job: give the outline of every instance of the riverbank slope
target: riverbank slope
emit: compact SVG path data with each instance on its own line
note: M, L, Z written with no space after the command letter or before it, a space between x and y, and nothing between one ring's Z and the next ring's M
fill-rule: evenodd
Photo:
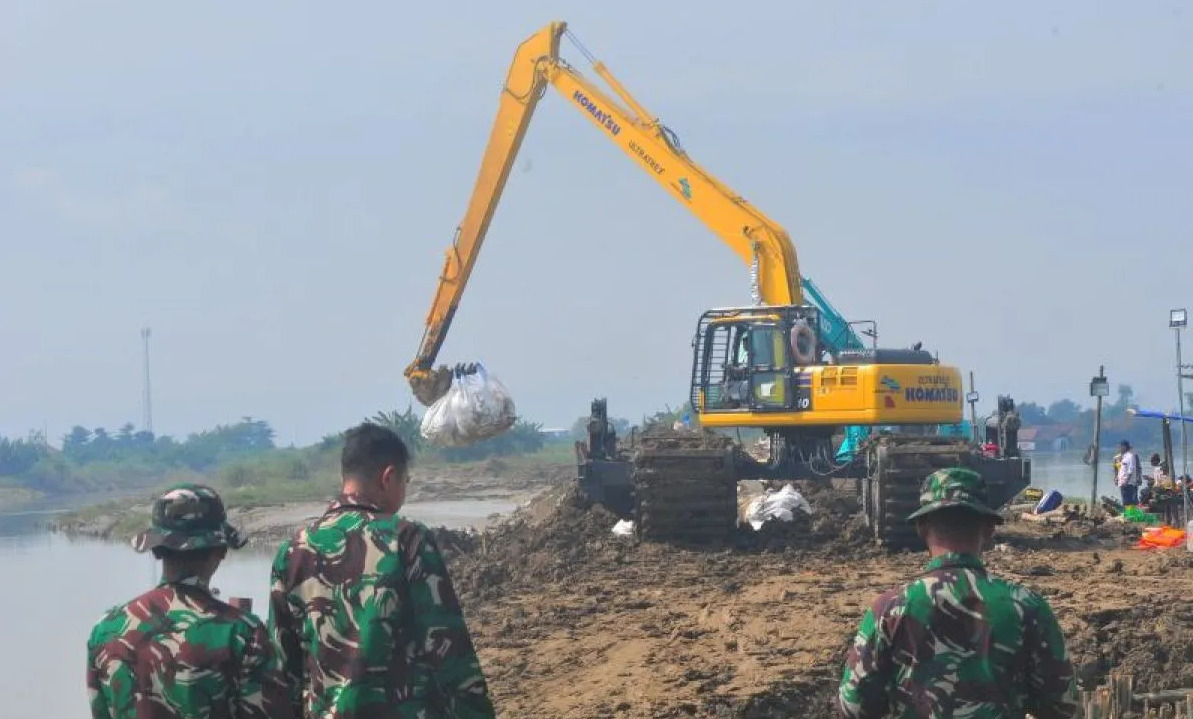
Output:
M569 482L575 475L575 466L551 462L510 462L491 460L485 462L415 468L406 500L409 505L431 502L455 502L505 500L513 504L525 503L542 490ZM303 483L292 492L273 484L264 492L261 487L218 488L225 502L230 522L242 530L251 546L270 547L280 542L297 527L321 513L338 489L334 484L324 487ZM147 494L130 500L112 500L60 515L50 525L51 530L69 536L125 541L148 523L153 495Z

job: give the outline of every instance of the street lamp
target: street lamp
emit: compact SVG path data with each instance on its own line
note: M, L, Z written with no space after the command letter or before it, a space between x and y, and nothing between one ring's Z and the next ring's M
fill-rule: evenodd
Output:
M1170 310L1170 328L1174 330L1176 350L1176 363L1178 387L1178 403L1180 416L1184 417L1184 402L1183 381L1187 367L1182 363L1181 342L1181 331L1187 327L1187 312L1185 308ZM1188 447L1186 423L1182 420L1181 427L1182 461L1182 477L1188 477ZM1188 499L1186 480L1182 484L1182 494L1184 498L1184 520L1187 526L1189 520Z
M976 444L980 442L980 437L977 423L976 412L976 405L980 398L979 394L976 390L974 380L974 374L971 370L970 375L970 390L965 397L965 401L970 405L971 425L971 431L973 442Z
M1095 435L1092 450L1092 459L1093 471L1090 506L1089 510L1092 517L1097 507L1097 485L1099 461L1100 437L1103 398L1109 395L1109 383L1104 374L1104 366L1100 366L1099 375L1092 378L1089 387L1090 396L1096 398Z

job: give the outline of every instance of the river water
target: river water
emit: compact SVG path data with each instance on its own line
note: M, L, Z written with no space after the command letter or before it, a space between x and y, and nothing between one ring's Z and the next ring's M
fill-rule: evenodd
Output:
M137 554L126 544L71 538L45 531L44 526L56 512L71 507L34 505L0 515L0 642L0 719L86 719L89 715L84 679L85 643L92 626L106 609L132 598L156 583L161 567L149 554ZM229 554L212 581L222 597L251 597L255 614L266 617L271 550L246 548ZM481 523L492 514L513 511L515 503L503 500L416 503L405 506L402 514L435 526L461 527Z
M0 712L0 719L31 719L43 717L82 719L89 716L83 677L86 639L94 623L105 609L130 599L156 582L161 568L150 555L137 554L124 544L87 539L72 539L43 530L54 513L73 507L59 506L31 505L19 511L0 513L0 575L4 582L0 598ZM264 618L267 610L268 577L272 551L247 549L231 553L212 581L223 597L251 597L254 611ZM479 523L491 514L512 511L514 503L502 500L415 503L404 508L404 515L438 526L460 527ZM1067 496L1088 498L1092 471L1077 456L1037 456L1033 462L1034 486L1058 490ZM1116 496L1105 462L1099 477L1099 495Z

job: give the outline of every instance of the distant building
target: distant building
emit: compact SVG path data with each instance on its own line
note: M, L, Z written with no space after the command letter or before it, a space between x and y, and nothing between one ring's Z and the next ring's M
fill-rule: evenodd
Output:
M540 433L547 439L566 439L571 437L571 429L550 428L550 429L545 428L540 430Z
M1021 451L1030 452L1065 452L1070 450L1072 445L1072 436L1075 430L1075 426L1068 424L1054 424L1020 428L1018 435L1018 447Z

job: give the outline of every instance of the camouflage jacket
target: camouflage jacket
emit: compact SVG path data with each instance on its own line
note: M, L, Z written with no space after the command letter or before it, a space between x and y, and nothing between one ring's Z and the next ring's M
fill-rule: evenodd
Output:
M1076 684L1064 640L1053 611L1041 596L1023 587L988 575L979 557L972 555L947 554L931 559L920 578L881 595L865 614L847 657L838 697L839 714L850 719L870 719L883 716L904 717L1020 717L1029 712L1038 719L1058 719L1072 716L1077 708Z
M352 495L340 495L320 518L280 546L272 569L269 624L282 653L295 709L305 709L305 716L332 719L343 717L456 717L460 719L486 719L495 716L481 668L442 556L428 528L395 514L383 514L378 507Z
M86 679L92 716L97 719L265 719L290 716L288 699L278 655L262 620L216 599L197 578L171 583L165 582L125 604L109 610L93 629L88 642Z

